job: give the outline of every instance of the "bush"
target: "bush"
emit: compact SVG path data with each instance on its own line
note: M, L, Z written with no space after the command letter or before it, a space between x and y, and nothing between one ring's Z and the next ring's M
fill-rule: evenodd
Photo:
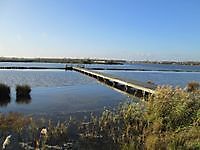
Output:
M16 94L17 98L22 97L30 97L31 87L28 85L17 85L16 88Z
M4 84L0 83L0 100L6 99L10 99L10 87Z
M195 92L188 92L183 89L179 88L174 88L167 86L163 87L157 87L155 94L150 96L147 101L143 101L137 105L135 102L126 103L120 106L116 112L107 111L109 110L104 111L101 117L92 119L89 126L83 131L82 135L86 135L87 139L89 134L92 138L98 137L102 137L101 141L96 138L97 142L105 141L109 141L109 144L117 145L123 149L190 149L199 149L200 147L200 90L196 90Z
M187 86L187 90L188 92L192 92L198 90L200 86L200 84L198 82L192 81L193 82L189 82Z
M170 87L161 87L163 88L158 88L155 95L149 99L148 105L149 114L151 115L147 116L152 119L152 123L153 122L160 120L161 124L161 127L159 131L160 132L172 130L173 131L179 128L179 127L191 125L193 122L195 117L196 117L198 109L200 109L200 94L199 92L195 93L186 92L182 89L179 88L173 89Z

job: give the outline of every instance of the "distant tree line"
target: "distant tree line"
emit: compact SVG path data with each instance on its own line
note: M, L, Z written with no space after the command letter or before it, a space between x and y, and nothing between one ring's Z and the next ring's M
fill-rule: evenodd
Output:
M185 65L200 65L200 61L130 61L128 62L132 64L137 63L152 64L170 64Z
M37 62L54 63L69 63L86 64L123 64L127 62L124 60L115 60L99 59L88 59L90 58L84 59L80 59L64 58L18 58L14 57L10 58L6 57L0 57L0 62Z
M124 60L110 59L96 59L86 58L82 59L66 58L26 58L8 57L0 57L0 62L37 62L54 63L66 63L83 64L120 64L118 65L127 64L133 64L137 63L150 64L170 64L187 65L200 65L200 61L148 61L150 60L142 61L128 61Z

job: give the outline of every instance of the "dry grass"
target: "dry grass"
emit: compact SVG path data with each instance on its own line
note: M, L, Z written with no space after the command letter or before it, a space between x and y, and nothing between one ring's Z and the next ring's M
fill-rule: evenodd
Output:
M37 146L41 148L59 148L63 149L69 147L73 149L139 149L150 150L165 149L163 150L172 149L200 149L200 90L196 90L191 93L179 88L174 89L171 87L166 86L164 87L159 87L156 91L155 95L149 97L148 101L142 101L141 103L137 104L133 102L128 102L119 106L119 108L115 111L105 110L100 117L95 116L91 114L90 120L87 122L79 120L75 120L71 119L62 123L58 122L55 126L50 120L42 123L37 123L30 118L24 117L18 114L9 114L8 116L0 115L0 133L5 137L14 131L19 136L11 136L14 138L20 137L17 141L31 147ZM48 132L44 137L39 134L42 129Z
M200 83L193 81L191 82L189 82L187 86L187 90L188 92L192 92L198 90L200 86Z

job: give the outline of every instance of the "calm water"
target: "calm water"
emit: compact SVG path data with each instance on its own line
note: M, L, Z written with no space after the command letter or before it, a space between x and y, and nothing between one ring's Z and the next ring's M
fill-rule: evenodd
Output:
M15 93L13 91L11 102L4 106L0 108L0 112L8 112L12 111L19 112L32 115L43 116L50 116L55 118L55 116L59 117L59 116L82 112L96 112L101 111L105 108L103 107L112 108L128 98L124 95L119 93L109 88L105 87L100 84L83 84L81 85L77 85L58 87L37 87L33 88L31 95L32 99L29 101L16 101L15 97Z
M116 65L111 65L93 64L84 64L85 67L91 68L95 67L100 68L112 68L125 69L123 68L130 69L142 69L158 71L159 70L179 70L184 72L185 71L196 71L200 72L200 66L196 66L182 65L176 65L158 64L134 64ZM7 62L0 62L0 66L25 66L32 67L36 66L43 67L58 67L58 68L66 66L64 65L66 64L56 63L29 63L17 62L13 63ZM70 63L69 65L71 65Z
M10 111L39 116L49 116L52 118L58 119L62 116L64 117L68 114L74 114L78 113L82 114L85 112L98 112L102 111L105 107L109 108L113 108L119 104L119 103L129 99L127 95L122 94L104 85L99 83L94 79L89 77L73 71L55 70L0 70L0 82L8 84L12 87L12 96L11 101L0 101L0 112L6 113ZM200 66L190 66L168 65L136 64L131 65L86 65L86 67L117 68L149 69L155 71L114 71L104 70L105 73L114 75L126 79L130 79L142 81L146 81L150 80L157 84L168 84L176 86L177 85L184 87L187 82L194 80L200 82ZM31 99L27 100L16 100L15 95L15 91L14 87L18 84L29 84L32 88ZM52 63L0 63L0 66L25 66L56 67L64 67L66 64ZM184 71L182 72L174 72L156 71L159 70L175 70L174 69ZM186 71L198 71L196 72L183 72Z
M193 71L193 72L195 71L200 72L200 66L196 66L182 65L177 65L173 64L175 65L159 64L133 64L117 65L99 65L101 64L87 65L88 64L84 65L89 68L95 67L102 68L109 68L124 69L124 68L129 69L138 69L151 70L155 71L164 70L168 71L169 70L173 70L184 71L182 72L186 71Z
M158 85L170 85L175 87L177 86L182 87L184 88L187 84L189 82L193 81L200 82L200 72L173 72L155 71L117 71L111 71L103 70L105 71L100 71L102 72L113 75L117 77L129 80L133 80L132 79L145 82L150 81Z
M47 70L43 71L39 70L0 70L0 82L5 83L11 86L11 101L0 101L0 112L6 113L11 112L18 112L39 117L43 116L58 119L64 119L67 115L71 115L82 114L92 112L100 112L105 108L113 108L119 105L119 103L129 99L127 95L122 94L110 88L99 83L94 79L76 72L72 71ZM29 84L32 88L31 99L27 100L16 100L15 95L15 84Z
M9 67L14 66L29 67L58 67L58 68L66 66L64 65L66 64L56 63L42 63L32 62L34 63L30 62L32 63L27 62L29 63L19 62L0 62L0 66L5 66Z
M82 75L79 73L73 71L55 70L0 70L0 82L4 83L10 86L15 87L15 85L20 84L28 84L32 87L57 87L68 86L79 85L92 84L96 84L96 81L86 76Z

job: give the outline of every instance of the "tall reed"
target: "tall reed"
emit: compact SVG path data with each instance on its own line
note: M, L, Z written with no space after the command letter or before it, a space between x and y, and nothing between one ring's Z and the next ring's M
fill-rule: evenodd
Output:
M8 85L1 83L0 84L0 100L9 99L10 99L10 87Z
M31 87L28 85L17 85L16 88L16 94L17 98L22 97L30 97Z

